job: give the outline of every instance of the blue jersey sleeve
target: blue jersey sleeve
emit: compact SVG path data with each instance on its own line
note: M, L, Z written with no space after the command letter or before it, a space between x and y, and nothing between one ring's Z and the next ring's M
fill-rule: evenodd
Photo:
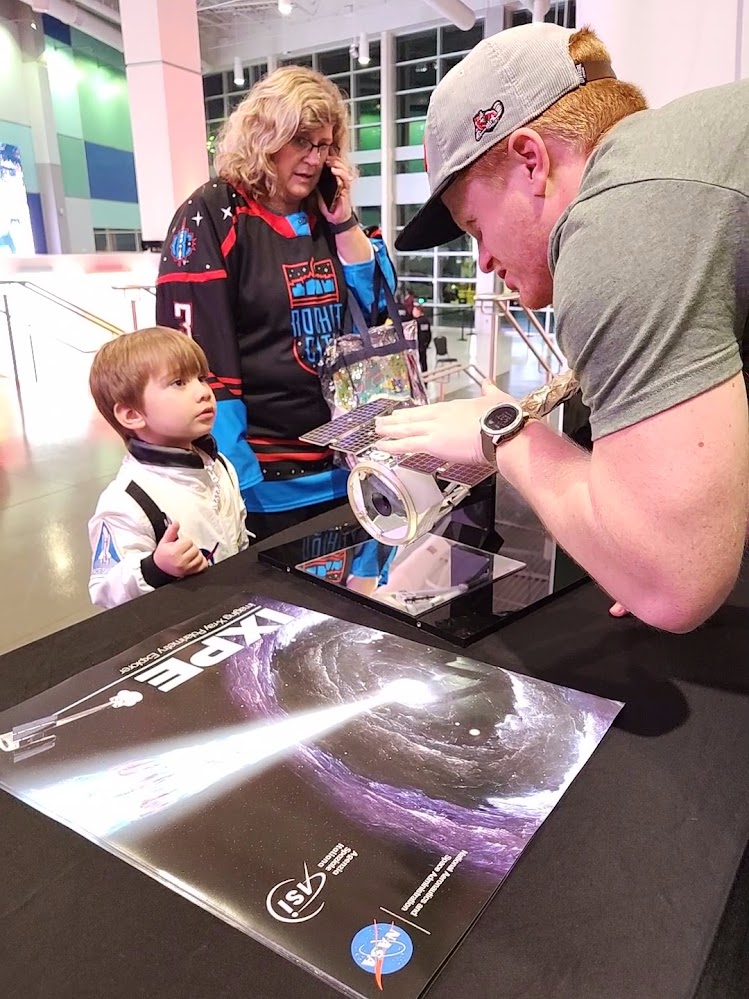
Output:
M395 293L396 283L396 277L394 268L383 240L378 236L370 236L370 240L373 250L373 255L369 260L352 264L342 263L346 283L350 292L354 294L365 315L373 314L374 297L375 267L378 265L391 291ZM388 311L384 290L380 289L376 312L381 313Z

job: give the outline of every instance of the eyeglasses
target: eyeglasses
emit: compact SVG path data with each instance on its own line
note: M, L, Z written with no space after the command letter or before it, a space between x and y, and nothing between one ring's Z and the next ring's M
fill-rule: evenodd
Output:
M312 142L303 135L297 135L292 138L291 143L296 150L305 156L309 154L312 150L316 150L324 160L330 155L336 157L340 154L340 148L333 143L322 142L317 144Z

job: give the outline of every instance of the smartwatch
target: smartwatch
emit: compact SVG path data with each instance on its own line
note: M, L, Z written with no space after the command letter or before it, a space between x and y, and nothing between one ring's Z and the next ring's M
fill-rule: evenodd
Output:
M481 434L482 449L487 462L494 466L496 460L495 451L497 447L513 437L521 431L529 419L529 415L517 403L502 403L489 410L479 421Z

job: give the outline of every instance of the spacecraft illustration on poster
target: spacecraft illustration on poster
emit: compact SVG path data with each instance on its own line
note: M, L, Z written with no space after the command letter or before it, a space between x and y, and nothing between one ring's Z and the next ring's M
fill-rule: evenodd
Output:
M423 994L605 735L622 704L550 684L287 604L248 596L242 606L220 610L163 633L0 714L0 787L101 846L351 996L417 999Z

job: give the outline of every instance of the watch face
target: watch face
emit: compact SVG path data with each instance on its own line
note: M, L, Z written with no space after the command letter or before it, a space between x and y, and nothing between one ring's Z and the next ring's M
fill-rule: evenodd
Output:
M500 433L510 427L519 420L520 413L519 408L509 404L500 405L489 411L485 416L483 422L486 429L490 434Z

